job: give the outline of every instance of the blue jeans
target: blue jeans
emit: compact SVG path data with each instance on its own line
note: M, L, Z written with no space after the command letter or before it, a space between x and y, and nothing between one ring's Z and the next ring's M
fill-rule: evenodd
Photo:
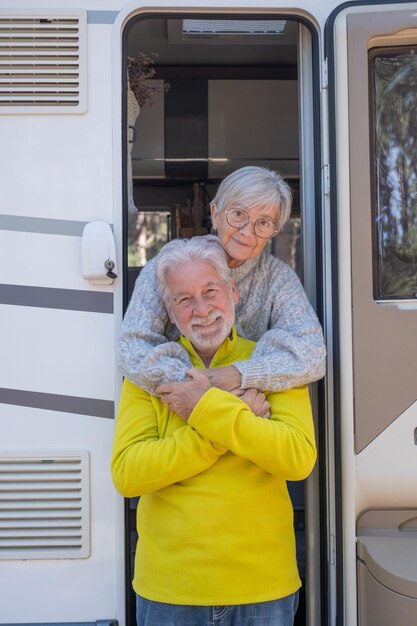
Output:
M247 604L226 606L195 606L168 604L151 601L137 595L137 626L279 626L293 626L295 613L298 607L298 591L294 594L274 601Z

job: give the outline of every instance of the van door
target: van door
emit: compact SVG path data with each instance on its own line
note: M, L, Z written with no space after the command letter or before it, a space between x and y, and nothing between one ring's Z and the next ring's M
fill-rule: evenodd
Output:
M343 625L411 624L417 608L417 565L408 541L416 540L417 520L415 506L417 463L417 176L416 123L417 91L417 7L415 3L353 6L331 15L326 27L329 70L331 165L331 200L334 218L333 233L337 257L333 303L339 310L337 334L339 376L335 412L339 451L340 520L337 551L340 583L337 607L343 607Z

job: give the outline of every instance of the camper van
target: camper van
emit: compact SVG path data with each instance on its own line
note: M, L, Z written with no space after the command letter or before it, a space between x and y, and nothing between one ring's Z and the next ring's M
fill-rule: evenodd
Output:
M292 187L294 198L291 220L272 242L270 250L296 270L324 328L328 355L327 377L311 386L319 454L314 472L305 482L288 484L293 503L299 569L303 584L296 626L411 626L417 616L417 2L309 0L186 0L182 1L136 0L0 0L0 434L0 624L135 626L135 598L131 587L137 499L125 500L114 490L109 469L115 420L122 380L115 356L122 319L140 269L170 239L209 232L209 205L222 178L243 165L261 165L278 171ZM144 85L143 100L139 102L131 87L132 63Z

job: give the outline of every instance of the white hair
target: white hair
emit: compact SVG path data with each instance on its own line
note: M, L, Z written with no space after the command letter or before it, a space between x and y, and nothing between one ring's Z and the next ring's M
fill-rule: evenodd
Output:
M228 284L230 283L231 274L228 265L226 254L217 236L213 235L205 235L203 236L196 236L189 239L174 239L163 246L156 257L155 272L158 288L158 294L165 303L167 296L167 272L178 264L190 261L204 261L210 263L217 271L221 279Z
M289 218L291 213L292 195L290 187L277 172L263 167L255 166L246 166L235 171L226 177L221 183L211 204L215 206L216 215L229 208L236 207L247 210L254 206L262 208L272 208L276 210L277 214L275 221L275 225L278 231L282 228Z

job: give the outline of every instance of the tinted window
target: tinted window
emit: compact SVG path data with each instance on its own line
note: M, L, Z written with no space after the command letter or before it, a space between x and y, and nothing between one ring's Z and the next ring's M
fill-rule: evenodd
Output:
M400 299L417 297L417 49L400 47L395 49L371 50L370 55L371 103L371 159L373 174L374 248L374 294L377 299Z

